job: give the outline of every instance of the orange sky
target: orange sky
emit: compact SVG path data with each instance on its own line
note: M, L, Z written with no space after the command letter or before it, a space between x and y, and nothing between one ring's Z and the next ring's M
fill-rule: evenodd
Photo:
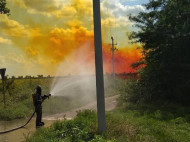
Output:
M55 75L57 69L61 63L65 62L64 71L71 66L75 66L78 64L82 64L86 71L90 73L94 73L94 51L93 28L93 23L92 2L88 0L47 0L46 4L43 0L8 0L8 6L11 10L11 16L7 17L6 15L0 15L0 68L7 67L7 74L16 76L23 75L35 75L40 74L49 75ZM131 63L138 61L141 57L140 51L137 50L138 45L129 44L127 33L131 31L131 23L126 15L126 19L114 16L111 12L109 14L109 9L104 7L107 5L103 2L101 3L102 21L103 58L104 60L104 72L112 73L112 56L110 48L111 38L112 35L118 43L117 47L119 50L115 52L115 67L116 73L129 72L134 72L134 70L130 67ZM71 74L77 74L76 69L72 67L72 70L66 71L64 75ZM128 20L128 24L124 22Z

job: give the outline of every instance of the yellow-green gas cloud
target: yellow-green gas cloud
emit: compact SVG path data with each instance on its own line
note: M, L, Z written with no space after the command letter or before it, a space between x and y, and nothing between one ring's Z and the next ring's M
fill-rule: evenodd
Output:
M93 18L92 1L86 0L7 0L8 4L7 6L11 9L11 16L0 15L0 67L6 67L8 75L35 75L40 74L49 75L54 75L57 68L62 61L68 61L69 63L76 62L75 57L71 57L70 55L78 50L88 43L89 46L87 51L83 56L88 56L87 64L94 64L93 28ZM113 8L109 8L111 7L108 0L101 1L102 23L102 28L103 48L105 68L105 72L111 72L111 53L108 45L111 41L110 37L114 35L118 42L120 51L116 55L118 65L118 72L125 72L132 71L129 67L131 63L138 60L141 55L136 50L137 45L129 45L127 35L126 33L130 30L130 26L132 23L128 20L127 16L119 15L116 10L121 7L117 5ZM126 66L119 67L123 62Z

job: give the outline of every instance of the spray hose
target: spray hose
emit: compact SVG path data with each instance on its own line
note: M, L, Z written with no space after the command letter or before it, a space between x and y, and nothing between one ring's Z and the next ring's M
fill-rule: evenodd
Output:
M19 127L15 128L5 131L0 132L0 134L3 134L11 132L22 128L26 126L31 120L35 114L35 110L27 122L23 125Z
M33 113L26 123L23 125L12 129L0 132L0 134L3 134L11 132L25 127L31 120L35 114L35 110ZM48 98L52 95L50 94L48 95L44 95L44 100L43 98L42 103L46 98L50 99Z

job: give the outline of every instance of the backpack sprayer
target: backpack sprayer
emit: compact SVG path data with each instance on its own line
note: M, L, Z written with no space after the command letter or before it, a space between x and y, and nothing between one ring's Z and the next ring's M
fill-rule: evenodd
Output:
M35 110L33 113L26 123L23 125L12 129L0 132L0 134L4 134L10 132L23 128L30 122L33 117L35 113ZM52 94L50 94L48 95L46 95L42 96L42 102L46 99L48 98L48 100L51 95Z

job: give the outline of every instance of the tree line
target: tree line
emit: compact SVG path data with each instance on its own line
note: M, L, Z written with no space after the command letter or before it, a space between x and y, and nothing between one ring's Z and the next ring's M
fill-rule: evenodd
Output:
M190 7L190 0L150 0L148 4L145 5L147 11L139 13L137 16L130 16L130 20L134 21L136 26L139 30L131 34L130 38L134 41L142 44L142 48L143 58L138 62L132 65L137 68L140 65L144 64L144 66L139 73L140 74L140 78L137 83L138 90L136 95L133 99L135 102L140 100L147 102L155 102L159 100L162 101L174 102L189 105L190 95L189 91L190 85Z

